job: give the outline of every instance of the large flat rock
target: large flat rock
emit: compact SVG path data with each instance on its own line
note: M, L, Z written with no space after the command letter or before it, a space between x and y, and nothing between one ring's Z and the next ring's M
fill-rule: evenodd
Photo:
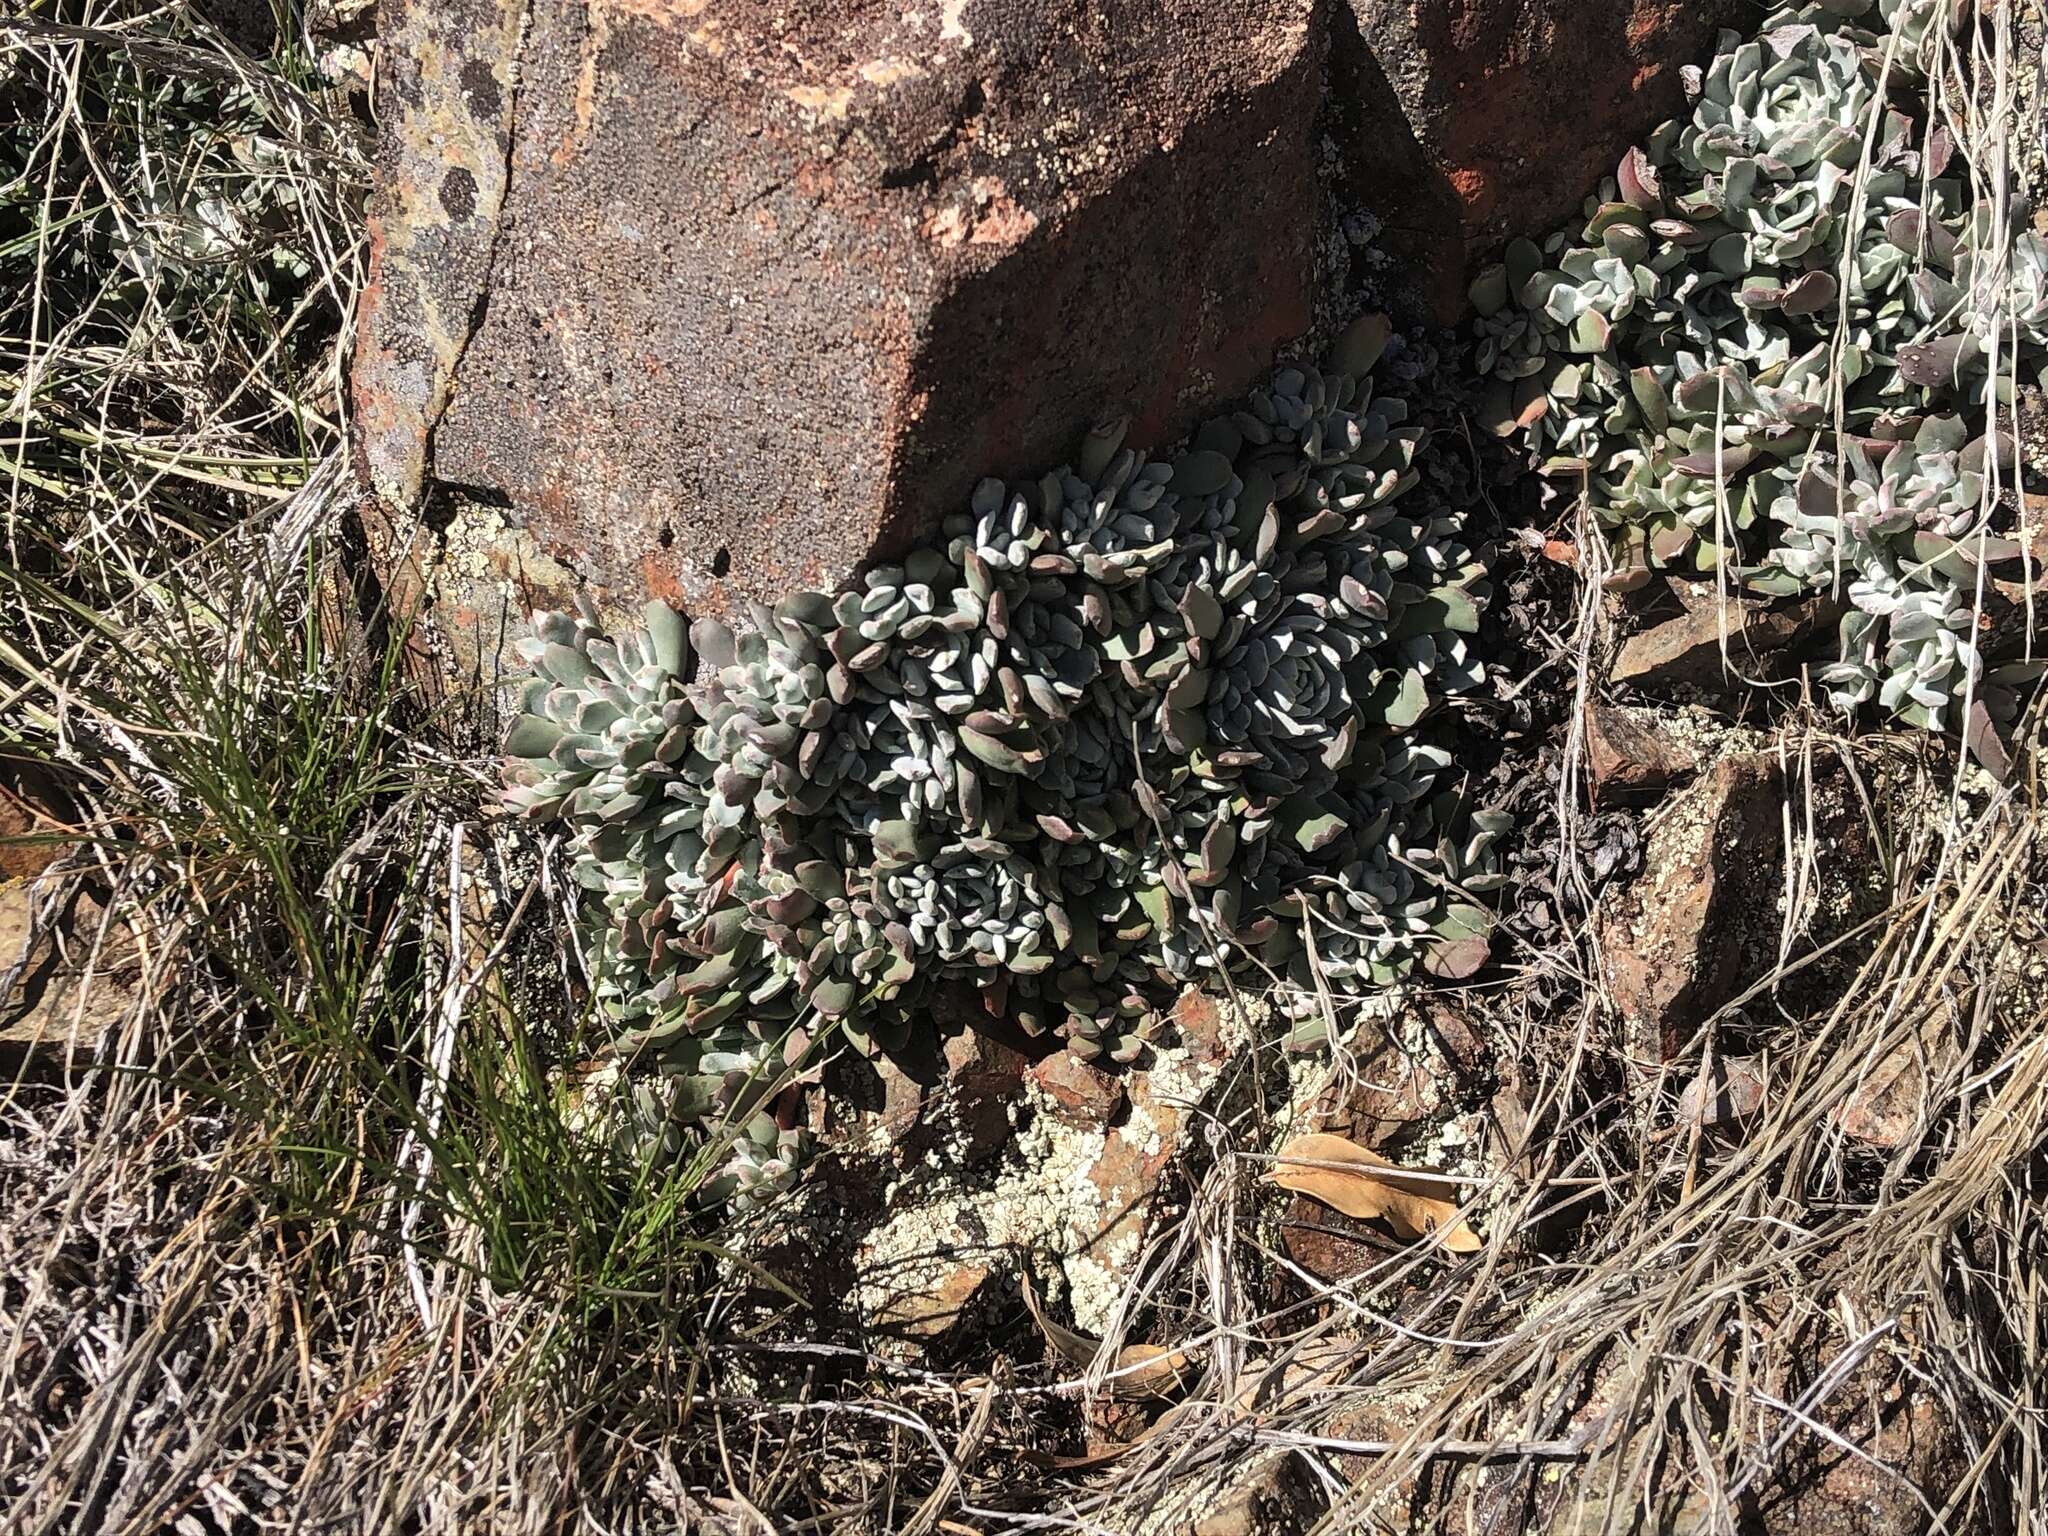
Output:
M1675 76L1731 5L1567 0L917 0L885 7L838 0L386 0L381 19L379 164L355 384L360 470L374 492L373 553L434 596L458 663L488 663L529 606L562 604L576 587L623 608L653 594L710 613L807 586L828 588L931 531L984 474L1036 473L1066 458L1091 424L1126 415L1132 443L1162 446L1346 304L1330 285L1346 215L1377 210L1432 301L1461 293L1466 258L1510 230L1539 229L1571 208L1632 137L1677 104Z
M421 472L506 502L546 548L599 586L710 607L841 581L863 561L929 530L987 472L1042 470L1099 418L1130 415L1135 441L1171 437L1206 403L1243 388L1310 322L1316 194L1311 150L1323 49L1313 0L1181 0L1168 4L789 5L717 0L601 4L462 0L396 6L386 51L396 55L375 213L378 263L356 385L372 482L398 505L415 496Z

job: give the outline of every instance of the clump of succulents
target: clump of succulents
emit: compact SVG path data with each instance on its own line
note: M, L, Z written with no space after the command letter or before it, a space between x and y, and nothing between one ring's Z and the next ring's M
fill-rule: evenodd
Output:
M653 1050L691 1105L746 1127L725 1178L734 1192L764 1189L792 1167L795 1142L763 1112L770 1090L827 1029L865 1049L893 1048L927 1015L935 987L965 985L1030 1032L1055 1032L1081 1057L1132 1058L1143 1022L1181 983L1221 967L1252 968L1342 996L1385 985L1416 964L1463 975L1483 958L1486 915L1468 899L1497 885L1498 818L1462 814L1443 752L1412 734L1430 707L1480 680L1469 645L1488 591L1481 559L1462 541L1461 514L1416 471L1425 433L1373 377L1391 334L1378 315L1354 323L1324 367L1287 366L1169 459L1146 458L1114 423L1089 434L1073 461L1034 481L983 481L937 540L836 595L797 593L736 628L650 604L640 632L607 639L592 611L539 617L527 653L536 669L506 743L514 809L565 825L598 1007L623 1044Z
M1763 593L1830 592L1846 600L1837 660L1823 675L1844 710L1871 701L1908 722L1949 730L1985 678L1970 622L1979 566L2019 554L1988 525L1981 471L1988 397L2001 397L2015 344L2030 376L2048 345L2048 241L1971 203L1950 135L1916 94L1955 9L1940 0L1825 0L1777 10L1752 38L1725 31L1710 65L1685 72L1692 110L1628 153L1585 208L1585 220L1540 244L1521 239L1473 283L1478 355L1494 430L1524 436L1549 472L1586 491L1628 581L1660 568L1691 575L1721 571Z

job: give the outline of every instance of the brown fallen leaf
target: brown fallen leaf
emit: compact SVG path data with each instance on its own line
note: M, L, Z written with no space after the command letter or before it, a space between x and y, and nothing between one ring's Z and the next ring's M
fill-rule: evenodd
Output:
M1268 1181L1309 1196L1353 1218L1384 1220L1404 1237L1419 1240L1441 1230L1444 1246L1455 1252L1476 1252L1484 1241L1459 1218L1457 1205L1428 1192L1443 1186L1395 1166L1342 1135L1312 1133L1293 1138L1280 1149L1280 1161L1266 1177Z
M1152 1344L1132 1344L1120 1350L1106 1386L1113 1397L1128 1399L1161 1399L1185 1392L1194 1374L1185 1350ZM1044 1337L1062 1357L1083 1371L1093 1366L1102 1343L1054 1321L1044 1308L1028 1271L1020 1272L1020 1288L1027 1308Z

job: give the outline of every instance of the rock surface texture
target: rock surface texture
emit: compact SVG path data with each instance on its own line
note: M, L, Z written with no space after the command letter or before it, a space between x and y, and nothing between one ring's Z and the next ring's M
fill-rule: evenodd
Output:
M1679 71L1708 53L1720 27L1752 22L1758 8L1737 0L1338 0L1344 14L1334 26L1339 102L1361 127L1346 146L1351 186L1385 221L1392 253L1419 271L1436 318L1447 323L1463 308L1466 262L1514 235L1535 235L1577 206L1579 193L1613 172L1618 153L1655 122L1677 113L1683 104Z
M379 171L355 385L362 475L381 506L379 559L432 589L465 663L491 657L520 612L580 587L621 606L653 594L705 613L841 580L935 526L984 473L1037 473L1064 458L1091 423L1128 415L1133 443L1164 443L1253 380L1289 345L1331 319L1330 235L1350 213L1382 214L1393 246L1428 263L1428 280L1461 293L1464 260L1509 228L1540 227L1676 99L1675 75L1726 8L1618 0L1415 7L1367 0L1058 0L1024 9L981 0L918 0L904 8L727 0L400 0L383 22ZM393 540L436 485L448 492L428 538Z

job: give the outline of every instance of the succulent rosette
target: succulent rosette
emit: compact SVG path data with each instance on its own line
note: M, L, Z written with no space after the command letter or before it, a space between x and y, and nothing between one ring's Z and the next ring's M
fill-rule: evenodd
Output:
M1443 851L1463 814L1437 792L1448 754L1410 740L1429 708L1480 680L1468 646L1487 594L1483 566L1461 537L1462 516L1416 469L1427 436L1373 379L1391 331L1374 315L1349 329L1323 368L1289 364L1170 459L1147 459L1114 423L1088 434L1073 462L1030 482L983 481L935 541L836 594L797 593L733 626L649 607L642 633L607 641L593 612L537 619L536 672L507 742L518 809L563 823L583 906L586 959L608 1028L665 1064L677 1103L747 1120L722 1183L736 1200L784 1181L797 1142L761 1115L766 1096L829 1030L869 1051L894 1048L927 1017L934 987L967 984L1028 1030L1057 1032L1078 1055L1130 1059L1144 1044L1137 1026L1187 980L1219 967L1264 965L1346 995L1379 987L1427 957L1473 942L1473 914L1448 883ZM1318 974L1301 968L1309 923L1334 924Z
M1874 706L1915 724L1951 729L1985 673L1968 625L1980 567L2015 553L1987 524L1981 423L1992 354L2040 374L2048 341L2048 241L2017 224L2001 230L1955 167L1952 134L1925 101L1925 70L1955 11L1940 0L1824 0L1774 11L1751 38L1725 31L1708 66L1685 72L1691 110L1628 153L1585 208L1585 222L1541 242L1518 241L1473 284L1478 364L1493 380L1486 413L1496 432L1519 435L1575 491L1583 484L1627 581L1661 568L1692 576L1724 567L1764 594L1831 593L1846 603L1837 660L1823 673L1838 707Z

